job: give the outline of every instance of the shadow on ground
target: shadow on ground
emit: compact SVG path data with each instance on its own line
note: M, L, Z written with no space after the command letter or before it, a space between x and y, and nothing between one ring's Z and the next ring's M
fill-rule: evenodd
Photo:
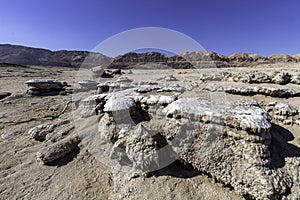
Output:
M280 126L275 124L272 124L272 128L271 128L270 132L272 136L272 141L270 145L270 149L271 157L272 161L271 166L276 169L281 168L285 165L285 163L284 159L288 157L300 157L300 148L294 145L289 143L290 140L291 142L294 138L293 134L288 130L283 127Z
M167 166L163 168L158 170L151 173L152 176L169 176L179 178L191 178L202 174L202 173L194 169L191 165L182 163L178 160L176 160L176 161Z

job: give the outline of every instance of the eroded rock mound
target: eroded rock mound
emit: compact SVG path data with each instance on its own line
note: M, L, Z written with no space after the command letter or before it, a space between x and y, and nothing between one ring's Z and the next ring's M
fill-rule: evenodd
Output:
M66 156L70 154L70 152L77 148L78 143L80 142L80 138L76 134L72 134L75 127L70 120L58 120L58 121L51 123L40 124L40 125L30 128L28 132L30 138L40 141L43 141L43 146L36 154L37 160L42 162L46 164L50 163Z
M78 137L68 137L53 144L48 146L44 147L38 151L36 155L38 161L42 161L44 163L49 163L61 158L65 157L67 155L73 150L78 146L76 145L80 142L80 138Z
M271 114L274 121L281 124L289 125L296 124L300 125L300 122L298 114L299 114L298 111L294 107L287 103L281 102L270 102L265 106L267 111Z
M168 117L165 121L163 135L167 138L173 138L175 134L180 134L183 128L188 132L188 138L180 138L180 141L167 141L173 143L178 143L182 140L188 141L190 150L181 154L180 158L186 162L190 163L196 168L201 171L205 171L224 183L231 185L242 194L247 194L258 199L280 197L286 192L290 184L281 174L269 168L270 164L270 156L267 143L271 138L269 131L271 126L270 122L271 118L268 113L256 105L238 104L230 104L222 102L213 102L196 99L179 99L168 106L166 109ZM181 148L175 147L177 153ZM181 120L177 120L179 115Z
M270 130L271 126L271 116L255 102L234 102L226 101L222 102L205 100L197 98L180 98L175 94L164 95L141 93L136 93L137 89L133 88L119 92L99 95L90 99L90 106L98 109L100 119L96 126L99 131L96 136L101 140L97 142L96 138L88 139L87 135L82 135L82 140L88 143L94 143L93 148L98 144L103 144L107 150L98 152L106 161L110 160L119 169L125 168L130 178L147 173L166 166L170 162L178 159L182 162L190 164L196 169L211 175L219 181L232 187L240 194L258 199L274 199L283 197L288 191L292 184L291 180L282 172L271 168L271 159L269 149L271 138ZM93 152L97 152L95 149L89 149Z

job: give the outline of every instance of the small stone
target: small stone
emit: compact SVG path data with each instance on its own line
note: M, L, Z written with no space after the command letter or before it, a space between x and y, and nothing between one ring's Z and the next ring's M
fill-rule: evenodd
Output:
M163 78L167 81L177 81L179 80L172 75L168 75L170 76L166 76Z
M30 136L30 138L32 138L36 140L45 140L46 136L54 130L54 126L51 124L43 124L36 126L32 128L28 131L28 133Z
M131 81L128 77L124 76L122 76L118 78L117 81L118 82L132 82L132 79Z
M77 145L80 141L80 138L78 137L69 137L64 139L49 146L45 147L38 151L36 155L38 161L42 161L44 163L49 163L56 160L64 157L70 153L71 151L75 149Z

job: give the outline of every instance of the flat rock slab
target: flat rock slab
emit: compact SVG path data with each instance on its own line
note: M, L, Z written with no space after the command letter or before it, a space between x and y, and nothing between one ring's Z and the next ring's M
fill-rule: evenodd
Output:
M168 105L164 110L167 116L170 115L192 116L194 119L205 122L218 123L222 122L226 125L229 125L236 128L240 130L251 130L254 132L263 133L272 127L270 123L271 117L267 112L256 105L252 105L251 103L247 104L249 102L225 102L209 101L196 98L182 98Z
M61 90L63 87L63 83L57 80L45 79L32 79L34 80L30 80L26 81L26 83L31 89L42 90Z

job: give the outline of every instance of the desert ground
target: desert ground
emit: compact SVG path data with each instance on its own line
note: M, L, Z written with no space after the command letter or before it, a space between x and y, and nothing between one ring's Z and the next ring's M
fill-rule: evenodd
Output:
M174 69L122 70L121 74L113 74L110 78L98 77L93 79L99 84L110 82L107 86L110 90L100 92L94 88L84 88L77 82L91 78L91 69L77 69L63 67L11 66L0 67L0 76L1 92L8 92L12 94L0 100L0 199L206 199L298 199L300 194L299 178L300 158L300 86L296 79L300 72L298 63L269 64L246 68ZM91 110L92 103L86 113L82 111L81 102L86 102L85 98L94 96L94 100L104 103L104 108L99 108L97 117L101 134L109 133L109 130L123 130L117 123L110 121L112 112L128 108L131 113L132 101L138 111L147 109L151 120L138 119L139 123L128 128L128 133L136 133L138 124L147 129L154 125L158 127L160 135L164 137L164 143L172 145L171 133L177 133L187 123L194 129L190 132L195 136L183 153L167 166L150 171L146 163L139 164L145 159L153 160L154 145L145 146L139 135L132 139L131 135L117 136L112 148L118 144L125 149L123 153L115 153L118 162L125 153L132 163L128 166L130 173L126 170L116 171L110 162L105 162L101 159L111 159L101 151L95 153L85 141L86 135L93 134L89 128L84 131L77 123L77 117L83 112L82 119L88 122L93 121L93 112L97 105ZM64 92L54 95L33 95L27 92L29 88L26 82L33 79L53 79L66 82L73 92ZM215 118L224 115L229 117L224 119L223 131L212 148L200 137L211 133L207 129L197 132L194 128L211 124ZM114 93L126 91L111 98L126 98L126 102L112 101L112 105L107 105L109 100L103 100L97 95ZM189 103L195 100L193 120L183 121L192 111L186 110ZM254 73L256 77L262 77L260 72L271 76L265 80L259 78L252 82L247 80L249 73ZM155 100L151 103L149 98L171 96L174 100L164 101ZM156 116L172 104L166 115L156 121ZM53 125L49 134L46 128L32 129L43 124ZM207 151L202 160L195 154L207 147ZM280 82L285 73L289 73L292 81ZM38 135L44 129L47 133L39 138L32 135L33 130ZM118 89L112 88L111 83L126 84ZM220 102L207 107L204 102ZM65 148L58 145L66 145L71 148L65 153ZM99 142L96 135L92 142ZM143 88L142 92L137 92L136 88ZM176 112L183 112L175 118ZM247 103L234 104L238 101ZM145 101L135 99L147 98ZM175 103L182 100L183 104ZM176 153L179 147L173 149Z

